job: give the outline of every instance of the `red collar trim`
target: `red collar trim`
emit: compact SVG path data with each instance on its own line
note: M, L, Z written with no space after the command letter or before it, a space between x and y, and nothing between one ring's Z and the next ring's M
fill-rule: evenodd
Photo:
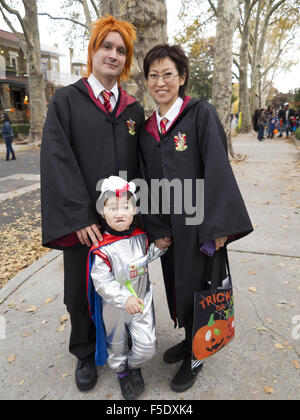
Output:
M116 236L106 233L103 234L103 241L100 242L98 246L93 245L90 249L90 252L93 252L98 249L101 248L106 245L111 244L122 239L127 239L141 234L145 234L147 232L145 232L140 229L136 228L129 236Z
M136 102L136 101L137 100L132 97L120 86L119 88L120 94L121 95L119 105L115 117L117 117L130 105ZM99 99L100 98L95 98L93 91L91 87L88 83L86 78L82 78L83 81L88 91L89 95L91 99L96 105L99 108L108 115L110 114L105 110L104 106Z
M160 134L158 129L157 124L156 112L154 112L150 118L146 121L145 128L147 132L159 142L160 142ZM186 107L189 102L192 98L188 96L184 98L184 101L180 110L177 116L174 120L171 125L166 132L167 134L169 130L170 130Z

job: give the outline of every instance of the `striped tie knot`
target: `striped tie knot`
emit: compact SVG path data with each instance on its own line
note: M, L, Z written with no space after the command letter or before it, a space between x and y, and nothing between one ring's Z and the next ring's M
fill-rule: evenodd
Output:
M112 106L110 101L110 97L111 97L113 93L112 92L108 92L104 90L101 93L102 96L104 100L104 107L107 112L111 113L113 111Z
M167 127L168 119L164 117L165 118L162 118L160 122L161 134L164 135L166 133L167 129Z

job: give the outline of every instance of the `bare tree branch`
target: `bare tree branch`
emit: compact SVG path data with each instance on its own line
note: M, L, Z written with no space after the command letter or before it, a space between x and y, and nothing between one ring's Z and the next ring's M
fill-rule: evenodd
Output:
M93 31L92 30L92 22L91 15L88 4L87 5L87 0L80 0L81 3L83 7L86 21L86 25L89 29L89 32Z
M5 14L3 9L4 8L0 7L0 11L5 22L9 27L13 33L14 33L18 40L18 43L20 47L23 51L26 56L26 45L24 41L20 36L20 35L14 28L10 21Z
M208 0L209 3L216 17L218 16L217 8L215 6L212 0Z
M74 19L66 17L55 17L45 12L41 12L43 13L38 13L39 16L47 16L53 20L64 20L69 21L75 24L77 24L81 26L87 30L89 30L89 27L85 24ZM0 0L1 1L3 0Z
M275 65L278 61L282 53L290 42L291 42L295 39L295 35L294 35L289 39L288 39L284 45L280 47L279 48L278 52L275 58L271 64L262 72L261 76L264 77L271 69L271 68L275 67Z
M14 9L7 5L7 4L4 0L0 0L0 3L5 10L11 14L14 14L18 19L21 26L23 30L24 35L25 33L25 29L24 25L23 20L18 10Z
M99 17L100 11L100 10L97 6L94 0L90 0L90 1L95 12L97 17Z

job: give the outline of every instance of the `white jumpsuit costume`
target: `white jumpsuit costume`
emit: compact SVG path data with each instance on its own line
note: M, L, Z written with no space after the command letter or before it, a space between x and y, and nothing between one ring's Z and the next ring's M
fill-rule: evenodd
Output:
M105 245L100 247L95 255L91 270L91 277L96 291L102 298L102 315L106 336L106 343L109 355L108 360L109 367L117 373L124 371L127 365L132 368L138 368L155 354L157 347L153 298L153 289L149 280L148 263L161 256L165 252L156 247L153 242L149 247L146 234L136 228L129 236L114 237L107 233L103 237L112 237L112 243L108 240ZM132 295L125 283L129 280L137 296L144 301L144 312L131 315L125 310L126 301ZM129 352L127 344L127 330L131 334L132 348Z

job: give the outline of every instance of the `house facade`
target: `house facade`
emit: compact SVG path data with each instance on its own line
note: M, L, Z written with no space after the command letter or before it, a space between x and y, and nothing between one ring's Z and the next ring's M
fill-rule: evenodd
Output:
M17 38L13 33L2 30L0 30L0 112L9 112L11 121L24 123L29 122L29 118L30 98L28 86L28 64L23 51L19 46ZM74 63L70 62L72 74L62 73L60 67L60 57L66 55L60 51L57 45L53 46L45 45L41 44L41 67L46 87L46 101L49 102L54 92L59 88L75 82L84 74L85 68L84 62L77 58Z

